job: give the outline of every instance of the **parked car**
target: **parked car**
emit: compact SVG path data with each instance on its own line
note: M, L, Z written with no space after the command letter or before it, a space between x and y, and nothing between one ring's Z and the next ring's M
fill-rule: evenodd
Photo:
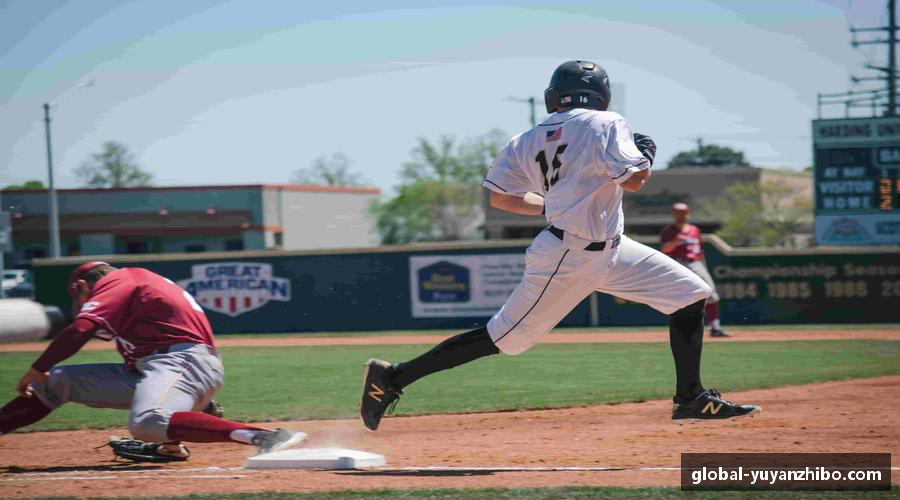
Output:
M34 292L33 277L31 271L20 269L9 269L3 271L2 278L2 288L4 293L4 297L11 298L34 298Z

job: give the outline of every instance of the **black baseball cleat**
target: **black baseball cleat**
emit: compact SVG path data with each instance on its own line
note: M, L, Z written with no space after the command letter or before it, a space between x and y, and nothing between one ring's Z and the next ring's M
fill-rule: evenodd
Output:
M761 407L754 405L742 405L722 399L720 393L714 389L704 391L692 401L686 401L679 396L675 397L672 419L723 419L747 416L759 412Z
M383 416L388 408L395 405L403 391L392 386L388 376L391 366L388 362L372 358L365 363L364 386L360 408L360 414L365 425L369 430L376 431Z
M715 328L710 330L710 333L711 337L729 337L732 335L730 335L723 330L721 329Z
M259 431L251 438L251 444L257 447L259 454L264 454L282 450L296 445L302 442L309 436L304 433L280 428L274 431Z

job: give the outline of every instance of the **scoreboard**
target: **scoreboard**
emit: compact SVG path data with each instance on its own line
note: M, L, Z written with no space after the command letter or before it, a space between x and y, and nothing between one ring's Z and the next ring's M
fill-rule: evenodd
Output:
M813 120L815 223L816 241L820 244L833 245L900 244L900 117Z

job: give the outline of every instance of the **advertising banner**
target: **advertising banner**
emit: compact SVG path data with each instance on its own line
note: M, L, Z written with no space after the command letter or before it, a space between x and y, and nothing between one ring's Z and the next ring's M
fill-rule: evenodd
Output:
M187 279L178 280L178 284L192 295L202 307L233 317L239 316L263 306L271 300L289 302L291 298L291 280L273 276L272 265L268 263L252 262L212 262L192 265L192 276Z
M447 255L410 256L411 304L413 318L438 317L480 317L491 316L500 308L522 278L524 271L524 254Z

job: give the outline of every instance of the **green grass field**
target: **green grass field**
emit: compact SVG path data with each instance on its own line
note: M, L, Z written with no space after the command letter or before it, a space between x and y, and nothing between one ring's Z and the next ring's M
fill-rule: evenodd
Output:
M437 329L424 331L416 330L344 331L332 332L256 333L230 334L218 336L219 339L270 338L282 338L296 335L306 338L337 337L373 337L389 335L406 336L422 335L447 336L459 333L459 329ZM869 324L799 324L777 325L729 325L726 330L731 331L778 330L791 331L804 330L825 331L900 330L900 323L871 323ZM561 333L616 333L625 334L637 332L656 331L662 332L667 331L667 326L657 326L625 327L612 326L608 327L557 327L552 332ZM6 340L0 339L0 346L5 343L20 343L20 340Z
M674 382L672 358L667 343L644 344L573 344L539 345L519 357L494 356L451 371L436 374L409 387L396 410L398 414L487 411L568 406L670 398ZM363 362L371 356L398 361L420 354L427 346L383 346L303 347L246 347L222 349L226 367L226 386L216 398L225 405L228 418L253 421L355 417L357 411ZM704 355L704 384L726 391L900 374L900 342L868 340L844 341L720 342L706 344ZM29 430L49 430L122 426L127 416L123 411L94 409L72 404L62 408ZM13 386L37 355L33 353L0 353L0 400L14 397ZM117 362L121 359L112 351L87 351L79 354L69 362Z

